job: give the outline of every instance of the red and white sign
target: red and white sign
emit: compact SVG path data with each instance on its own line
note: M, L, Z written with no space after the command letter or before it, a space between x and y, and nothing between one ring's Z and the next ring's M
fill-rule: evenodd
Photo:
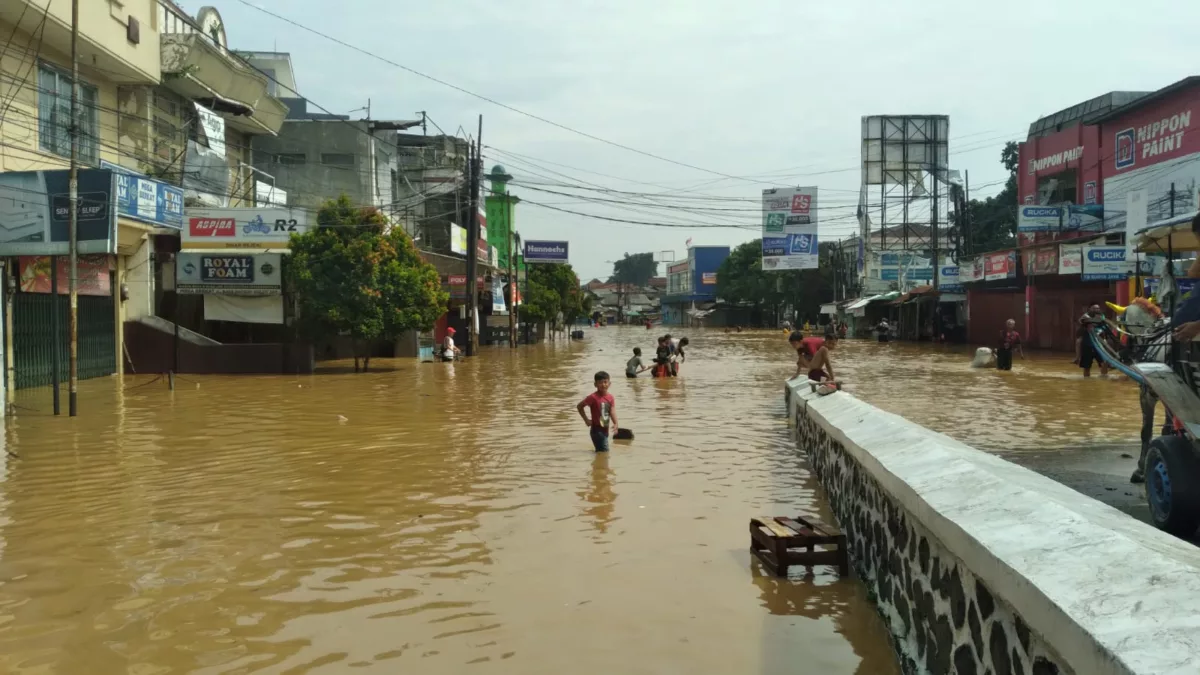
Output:
M1056 172L1066 168L1069 163L1078 162L1083 156L1085 146L1079 145L1068 149L1048 154L1045 156L1029 160L1028 165L1028 173L1032 175L1042 172Z
M236 230L236 221L232 218L218 218L190 217L188 227L189 237L198 238L227 237L234 237Z
M1015 251L1006 251L986 255L984 259L984 280L996 280L1014 277L1016 273L1015 264L1016 255Z
M796 214L809 215L812 199L812 195L808 194L794 194L791 203L791 213Z
M1060 248L1058 262L1058 274L1062 275L1069 274L1081 274L1082 270L1082 246L1078 245L1068 246L1063 244Z
M1114 150L1113 169L1118 173L1155 164L1200 151L1200 135L1191 128L1193 103L1200 103L1194 93L1193 100L1149 106L1139 114L1133 114L1120 121L1105 125L1105 130L1112 134Z
M181 248L195 250L230 249L247 249L261 251L286 251L290 247L290 235L306 232L309 226L309 211L301 208L273 207L256 207L252 208L188 208L187 213L188 226L181 232Z

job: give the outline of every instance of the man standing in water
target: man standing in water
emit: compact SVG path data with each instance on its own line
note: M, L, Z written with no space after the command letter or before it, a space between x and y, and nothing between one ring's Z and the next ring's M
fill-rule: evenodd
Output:
M1024 358L1020 334L1015 329L1015 320L1009 318L1006 322L1005 328L1000 337L999 345L996 351L996 365L998 370L1010 371L1012 367L1013 351L1017 351Z
M1104 323L1104 316L1099 304L1092 304L1079 320L1076 343L1076 362L1083 370L1083 377L1088 378L1091 374L1091 366L1099 358L1091 341L1090 331L1096 326ZM1100 367L1101 375L1106 376L1109 368L1107 363L1100 359Z

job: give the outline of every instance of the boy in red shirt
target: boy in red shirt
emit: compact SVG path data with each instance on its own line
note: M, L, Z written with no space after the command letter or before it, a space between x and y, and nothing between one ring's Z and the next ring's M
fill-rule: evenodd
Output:
M797 351L798 357L796 374L791 379L796 379L806 370L810 380L819 382L823 380L834 380L833 368L829 356L829 349L836 345L836 338L823 339L814 337L804 337L801 332L795 331L789 337L789 344Z
M610 377L605 371L596 372L594 379L596 391L585 398L577 406L577 410L585 422L590 428L590 434L596 452L604 452L610 450L610 432L615 435L618 429L618 421L615 415L615 399L608 391L610 384ZM584 411L585 407L591 410L591 419Z

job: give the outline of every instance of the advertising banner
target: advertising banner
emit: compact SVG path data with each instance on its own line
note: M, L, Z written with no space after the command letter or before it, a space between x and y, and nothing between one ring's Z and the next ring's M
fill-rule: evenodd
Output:
M898 281L902 276L908 281L931 281L933 276L933 269L930 265L929 267L910 267L906 269L900 268L880 268L880 279L886 281Z
M1044 206L1024 205L1019 207L1018 214L1018 232L1039 232L1058 231L1063 225L1064 214L1062 207L1054 206Z
M1025 267L1026 276L1049 275L1058 274L1058 246L1052 246L1026 250L1022 255Z
M717 281L717 272L703 272L702 275L702 279L701 283L704 285L716 285Z
M1083 250L1082 267L1082 279L1086 281L1091 280L1120 280L1129 277L1131 266L1126 257L1126 248L1122 246L1084 246Z
M526 240L524 244L524 259L527 264L563 263L568 262L568 241L548 241Z
M467 229L450 222L450 246L451 252L457 254L466 256L467 251Z
M282 286L281 265L281 255L277 253L243 254L181 252L176 255L176 289L179 294L205 294L251 296L280 295Z
M507 268L509 264L509 234L512 227L512 203L516 201L516 198L503 195L487 195L485 199L485 203L488 244L499 250L496 265L503 269Z
M1082 270L1082 245L1060 245L1058 260L1058 274L1062 275L1077 274L1081 274Z
M938 290L945 293L960 293L964 292L964 287L961 280L960 267L955 265L944 265L939 268Z
M1088 231L1099 232L1103 230L1104 209L1103 205L1093 203L1086 205L1068 205L1065 217L1066 222L1064 229L1075 231Z
M39 255L67 255L70 215L68 170L9 172L0 172L0 256ZM83 169L78 171L77 232L79 254L115 254L117 210L113 171L105 169Z
M1006 252L992 253L984 256L984 273L983 278L988 281L1012 278L1015 278L1017 273L1017 259L1016 251L1008 251Z
M499 275L493 277L491 294L492 296L492 314L507 314L507 308L504 296L504 286Z
M764 190L762 194L763 228L762 247L763 251L762 270L816 269L818 265L818 242L817 187L799 188L775 188Z
M118 215L156 226L178 230L182 229L184 206L184 194L181 188L156 180L122 166L106 161L101 161L101 167L113 171L116 194L116 206Z
M1200 279L1180 277L1175 279L1179 299L1185 297L1196 288ZM1148 277L1143 280L1145 288L1145 295L1148 297L1156 296L1161 283L1161 278L1157 277Z
M109 255L87 255L78 257L77 268L78 294L82 295L97 296L112 296ZM51 256L20 256L19 261L19 280L21 291L29 293L50 293L52 289ZM67 295L69 291L69 257L60 255L57 259L57 291L59 295Z
M188 210L186 226L181 233L181 248L186 249L257 249L265 251L285 251L289 249L290 235L306 232L309 228L309 211L300 208L255 207L251 208L193 208Z
M973 260L965 260L961 261L959 271L959 281L963 284L982 280L983 276L982 265L982 259L978 258Z

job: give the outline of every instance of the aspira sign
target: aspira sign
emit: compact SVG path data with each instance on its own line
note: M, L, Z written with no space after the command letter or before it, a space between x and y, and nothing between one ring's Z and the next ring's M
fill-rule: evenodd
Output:
M176 268L177 290L182 294L260 295L278 295L281 291L280 254L250 254L234 255L182 252L177 255Z

